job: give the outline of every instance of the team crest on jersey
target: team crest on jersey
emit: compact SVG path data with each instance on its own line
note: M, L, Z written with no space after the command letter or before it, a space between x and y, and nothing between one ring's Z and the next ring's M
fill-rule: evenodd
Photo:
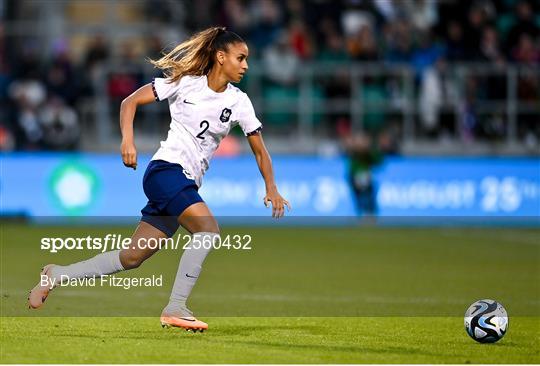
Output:
M225 123L229 121L232 112L231 109L225 108L224 108L221 113L220 118L221 122Z

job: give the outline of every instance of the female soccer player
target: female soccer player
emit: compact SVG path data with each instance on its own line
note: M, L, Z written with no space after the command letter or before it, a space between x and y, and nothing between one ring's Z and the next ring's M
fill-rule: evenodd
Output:
M166 141L161 142L161 146L153 157L146 170L143 181L143 188L149 202L142 210L142 218L132 237L132 244L129 249L106 252L87 260L66 266L46 265L40 274L50 285L42 285L43 280L31 290L29 298L29 307L34 309L42 306L50 291L60 279L66 279L101 276L138 267L159 249L151 249L138 245L140 239L172 237L180 225L192 234L192 240L207 241L217 239L220 231L217 222L198 192L204 174L208 168L210 159L221 141L235 125L240 125L248 140L266 185L265 205L272 204L272 217L283 217L285 205L289 209L289 204L278 192L274 179L272 164L261 135L262 126L247 95L229 83L238 83L247 71L248 47L240 36L222 27L213 27L196 34L153 63L158 68L163 70L166 78L155 78L153 82L142 87L122 101L120 112L120 123L122 134L121 152L124 165L133 169L137 168L137 154L133 136L133 122L137 107L155 101L168 100L172 120ZM207 324L195 318L185 304L200 273L202 265L210 249L201 248L185 250L181 258L168 305L164 309L160 319L163 326L174 326L196 331L208 329Z

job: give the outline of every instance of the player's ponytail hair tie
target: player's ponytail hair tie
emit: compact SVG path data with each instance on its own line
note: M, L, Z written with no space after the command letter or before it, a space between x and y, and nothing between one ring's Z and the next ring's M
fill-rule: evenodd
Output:
M214 54L219 50L226 51L229 45L235 43L243 43L245 42L240 36L233 32L227 31L225 27L211 27L196 34L173 49L158 60L148 60L157 68L162 69L166 77L171 79L171 82L176 82L182 77L186 75L200 76L205 75L210 71L214 64Z
M217 51L216 44L217 46L217 39L221 36L227 32L225 27L212 27L214 28L209 28L213 30L211 37L209 37L207 41L207 45L206 49L209 54L214 52Z

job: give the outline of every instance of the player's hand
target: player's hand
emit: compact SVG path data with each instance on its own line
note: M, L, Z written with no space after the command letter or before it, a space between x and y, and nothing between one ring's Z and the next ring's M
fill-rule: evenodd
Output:
M281 218L284 214L284 209L286 205L289 212L290 210L290 206L289 202L280 195L276 189L273 190L269 191L268 190L266 195L263 200L263 202L267 208L270 202L272 205L272 217L277 218Z
M127 167L133 168L135 170L137 166L137 153L135 145L132 141L127 141L123 140L121 146L121 154L124 165Z

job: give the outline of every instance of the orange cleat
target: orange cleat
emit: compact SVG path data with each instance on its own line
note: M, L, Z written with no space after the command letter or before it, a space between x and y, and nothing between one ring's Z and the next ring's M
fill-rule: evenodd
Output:
M205 323L199 320L194 317L179 317L163 315L160 318L161 324L163 328L177 327L185 329L187 331L191 331L196 332L198 331L203 332L208 329L208 324Z
M40 274L40 280L36 286L30 291L28 299L28 305L30 309L37 309L41 307L45 301L50 291L54 288L56 284L51 275L51 270L54 264L50 264L45 266L42 270ZM45 285L45 279L45 275L47 280Z

